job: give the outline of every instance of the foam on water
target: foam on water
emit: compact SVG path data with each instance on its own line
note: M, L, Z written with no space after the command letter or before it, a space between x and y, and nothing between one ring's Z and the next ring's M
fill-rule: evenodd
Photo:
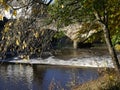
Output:
M49 57L45 59L40 58L27 60L20 59L16 57L12 60L8 61L11 63L19 63L34 64L42 64L57 65L66 65L71 66L86 67L110 67L114 68L111 58L107 56L101 57L103 56L99 57L97 56L91 57L77 58L72 58L68 60L60 59L53 56L52 56L50 57Z

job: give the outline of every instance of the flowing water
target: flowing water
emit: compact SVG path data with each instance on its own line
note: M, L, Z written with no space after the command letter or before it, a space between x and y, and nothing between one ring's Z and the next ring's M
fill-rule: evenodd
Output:
M9 60L9 64L5 64L1 63L0 68L0 90L62 90L64 87L64 90L70 90L71 87L75 85L81 84L88 81L98 78L99 76L97 69L92 67L112 67L113 69L113 65L109 55L106 49L80 49L76 50L70 49L71 50L63 49L63 50L59 50L51 56L43 59L41 58L32 59L25 61L27 60L22 60L18 58L15 57L15 58ZM87 67L91 67L92 68L87 68Z
M86 67L112 67L112 68L114 67L111 59L109 55L107 50L105 49L76 49L78 50L70 49L63 49L61 50L57 50L56 53L55 53L52 55L43 59L44 58L35 58L28 60L24 60L17 57L15 57L11 59L4 60L2 61L7 62L9 61L11 63L21 63L25 64L23 63L30 64L38 64L53 65L64 65L71 66Z

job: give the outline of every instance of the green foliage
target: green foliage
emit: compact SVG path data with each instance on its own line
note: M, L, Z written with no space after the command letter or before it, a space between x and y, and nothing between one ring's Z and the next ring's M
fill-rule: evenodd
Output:
M120 35L118 33L116 36L115 34L112 38L112 41L113 45L119 44L120 42Z
M57 32L54 36L54 38L58 39L64 37L65 35L63 31L61 31Z
M107 25L109 29L111 34L111 38L113 38L113 43L117 41L114 41L114 38L117 37L117 33L120 33L120 27L119 29L120 23L119 24L120 18L120 1L118 0L112 0L114 1L110 0L56 0L54 4L50 6L49 14L52 20L53 19L58 25L58 27L66 26L72 23L77 22L91 22L91 23L95 21L93 20L96 20L95 14L96 12L99 16L102 22L107 24ZM105 18L106 20L106 14L108 19L106 22ZM95 29L99 28L101 27L98 27ZM92 36L96 38L98 37ZM94 26L96 25L91 25ZM98 35L101 36L103 35ZM119 39L118 37L117 39Z
M104 42L103 35L103 33L101 32L97 32L99 33L95 33L86 40L86 42L93 43L93 42L98 43Z
M61 1L58 2L56 2L55 5L52 5L50 6L48 11L51 17L54 21L57 21L57 26L58 28L62 26L63 24L64 23L66 24L64 25L68 24L68 21L70 21L69 18L65 18L68 17L67 13L69 13L62 10L62 6ZM66 21L66 22L63 21L67 20ZM58 4L59 3L61 4ZM66 7L66 9L67 9L67 8Z

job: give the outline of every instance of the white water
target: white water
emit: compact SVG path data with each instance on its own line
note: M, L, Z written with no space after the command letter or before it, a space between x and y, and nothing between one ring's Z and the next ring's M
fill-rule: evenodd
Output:
M53 56L49 57L45 59L40 58L27 60L19 59L17 57L13 58L13 60L8 61L11 63L19 63L34 64L42 64L57 65L65 65L70 66L85 67L110 67L114 68L111 58L107 56L99 56L101 57L96 56L92 57L94 56L90 57L78 58L79 57L75 58L72 58L68 60L60 59L57 58Z

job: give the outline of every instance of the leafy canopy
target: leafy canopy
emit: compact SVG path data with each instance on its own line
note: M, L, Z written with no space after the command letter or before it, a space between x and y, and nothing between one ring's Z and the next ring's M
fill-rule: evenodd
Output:
M96 16L96 13L99 18L99 20L103 23L106 23L109 28L111 34L111 38L115 38L117 36L120 34L120 21L119 23L120 19L120 0L56 0L54 4L49 7L49 13L52 19L53 20L57 22L58 27L61 27L66 26L72 23L79 22L86 22L84 23L89 22L94 24L91 26L93 26L97 23L96 22L98 19ZM115 39L113 41L114 44L116 42ZM106 22L106 18L107 16L108 20ZM120 41L116 41L118 42L120 42ZM95 23L93 23L94 21Z

